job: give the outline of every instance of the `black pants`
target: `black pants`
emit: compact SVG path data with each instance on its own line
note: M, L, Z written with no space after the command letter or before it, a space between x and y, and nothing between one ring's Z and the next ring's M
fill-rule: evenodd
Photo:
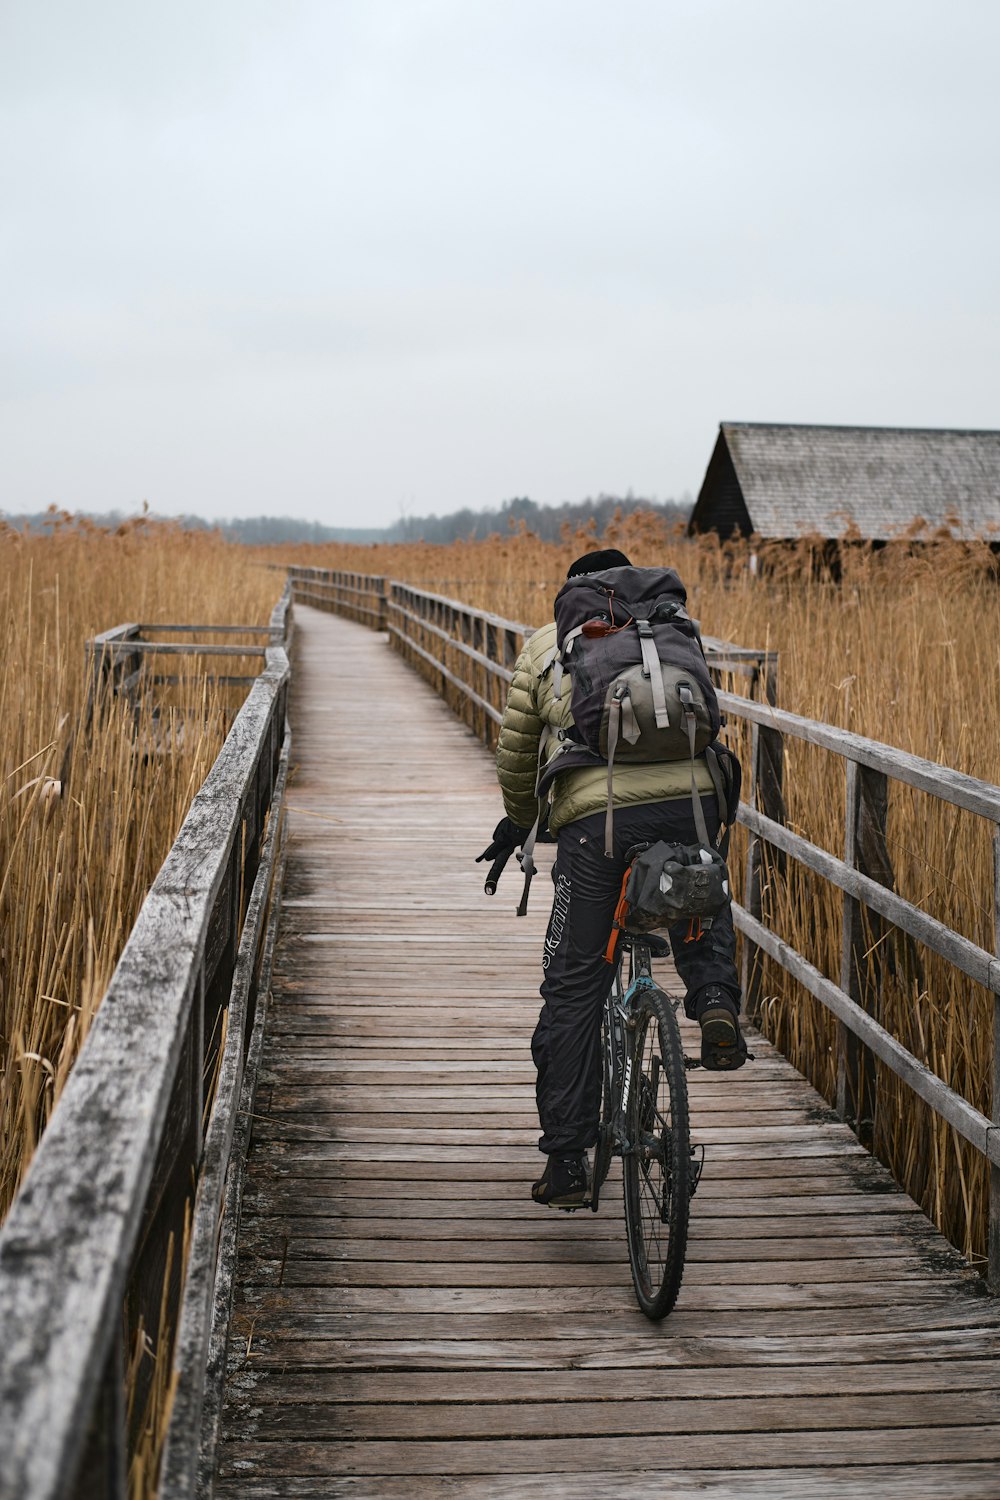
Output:
M561 828L558 834L554 900L543 951L544 978L540 990L544 1002L532 1042L532 1054L537 1071L536 1098L542 1133L538 1146L545 1153L575 1153L595 1144L600 1111L600 1022L613 972L604 957L625 868L625 852L638 841L698 842L690 798L646 804L614 811L614 859L604 855L604 812L596 813ZM697 942L684 942L689 930L685 922L670 930L674 961L689 998L706 985L720 985L739 1007L741 990L735 964L735 934L728 906ZM709 834L713 839L719 823L715 795L701 798Z

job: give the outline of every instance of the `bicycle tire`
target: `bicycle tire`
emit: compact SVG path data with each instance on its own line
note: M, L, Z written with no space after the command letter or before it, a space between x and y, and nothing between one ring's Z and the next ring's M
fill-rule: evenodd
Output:
M686 1252L692 1177L687 1089L682 1044L678 1024L671 1004L659 989L647 988L637 1002L629 1095L625 1121L628 1148L623 1156L623 1184L629 1256L636 1298L643 1313L652 1320L660 1320L672 1310L680 1289Z

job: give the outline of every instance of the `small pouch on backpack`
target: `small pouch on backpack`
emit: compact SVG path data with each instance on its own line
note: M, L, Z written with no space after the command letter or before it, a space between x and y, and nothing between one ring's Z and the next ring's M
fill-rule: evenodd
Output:
M624 928L630 932L644 933L667 927L683 920L699 919L702 927L708 927L713 919L728 903L730 898L727 863L715 849L699 845L673 844L660 840L634 858L624 890Z

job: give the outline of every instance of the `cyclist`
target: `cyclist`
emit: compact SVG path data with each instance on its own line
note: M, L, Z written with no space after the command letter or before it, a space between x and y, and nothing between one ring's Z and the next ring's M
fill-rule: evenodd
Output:
M698 841L691 800L691 764L685 761L617 765L614 774L613 859L604 852L607 768L593 765L566 770L555 778L549 800L548 827L557 844L553 904L543 948L542 1008L532 1041L541 1136L538 1146L548 1160L532 1191L534 1201L557 1207L581 1207L589 1194L587 1151L596 1141L600 1110L600 1018L610 979L605 953L629 849L639 842L665 841L690 844ZM539 743L545 725L556 731L571 729L569 676L565 674L557 697L550 667L557 646L554 621L532 634L517 661L504 713L497 751L498 776L506 813L482 859L522 845L535 818ZM738 1021L741 998L731 911L729 906L693 941L686 923L670 931L676 966L686 988L685 1013L700 1023L702 1066L726 1071L743 1065L747 1052ZM710 839L715 839L720 822L714 785L703 755L695 760L695 776ZM632 564L618 548L588 552L569 567L567 578ZM560 745L552 735L553 754Z

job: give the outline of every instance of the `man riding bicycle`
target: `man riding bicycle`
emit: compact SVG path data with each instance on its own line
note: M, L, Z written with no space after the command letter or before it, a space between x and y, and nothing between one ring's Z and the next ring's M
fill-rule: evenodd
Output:
M600 1021L611 975L605 956L629 851L636 844L657 841L686 844L700 842L692 802L692 775L710 841L716 839L721 818L716 785L703 753L692 759L620 764L613 767L613 826L604 806L609 799L608 765L583 763L555 774L548 796L548 833L557 841L553 904L543 948L542 1010L531 1042L545 1171L531 1189L536 1202L562 1208L583 1206L588 1197L587 1150L596 1142L600 1110ZM536 785L543 784L544 766L574 738L569 675L552 669L557 654L555 622L531 635L516 663L501 727L497 752L498 777L506 812L483 859L524 844L537 812ZM686 988L685 1011L700 1024L702 1066L719 1071L741 1067L747 1055L739 1024L741 990L735 964L735 937L729 903L705 930L682 922L669 930L677 970ZM586 553L569 567L567 579L632 566L617 548Z

